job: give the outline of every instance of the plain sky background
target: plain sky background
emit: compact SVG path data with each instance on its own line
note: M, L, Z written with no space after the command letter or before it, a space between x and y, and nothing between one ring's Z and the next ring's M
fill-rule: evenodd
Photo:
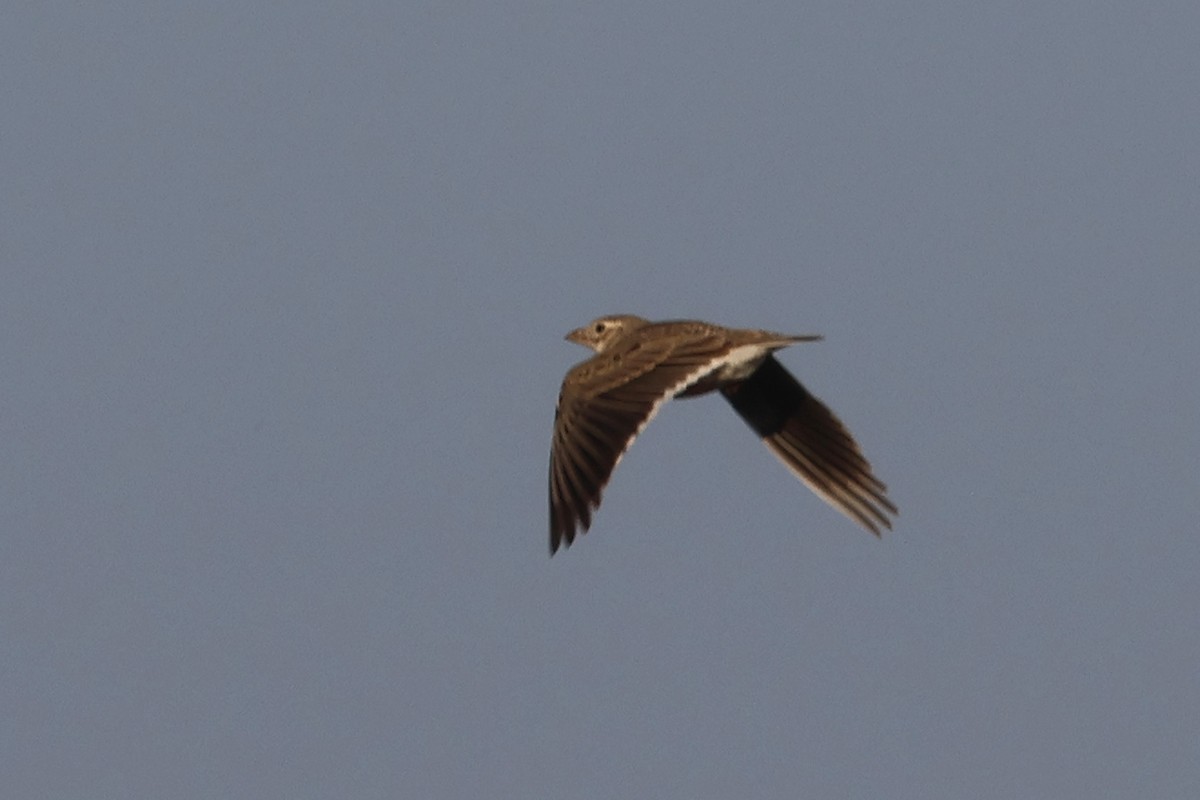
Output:
M0 15L0 780L11 798L1121 798L1200 797L1200 4L1079 2L970 3L6 3ZM668 405L620 465L592 531L567 552L547 558L546 457L559 380L587 352L561 340L567 330L613 311L826 335L781 357L852 429L902 511L894 533L876 541L794 481L719 398Z

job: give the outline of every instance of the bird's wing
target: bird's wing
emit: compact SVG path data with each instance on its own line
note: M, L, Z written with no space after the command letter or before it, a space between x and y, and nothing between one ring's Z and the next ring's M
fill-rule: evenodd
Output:
M886 486L874 476L870 465L845 427L829 408L807 391L773 356L768 356L750 378L721 388L722 393L735 409L786 467L827 502L878 536L881 528L891 528L890 516L899 512L886 495Z
M564 380L556 411L549 470L550 531L550 553L573 542L578 528L585 532L590 527L592 512L599 506L603 490L624 453L664 403L711 370L729 348L726 339L717 332L684 339L655 338L635 339L627 345L598 355L574 368Z

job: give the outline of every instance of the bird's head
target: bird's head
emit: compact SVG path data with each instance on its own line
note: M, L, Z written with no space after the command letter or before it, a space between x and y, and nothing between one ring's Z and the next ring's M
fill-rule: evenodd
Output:
M648 323L642 318L632 315L610 315L597 318L585 326L573 330L565 336L566 340L585 346L598 353L602 353L613 343L631 331Z

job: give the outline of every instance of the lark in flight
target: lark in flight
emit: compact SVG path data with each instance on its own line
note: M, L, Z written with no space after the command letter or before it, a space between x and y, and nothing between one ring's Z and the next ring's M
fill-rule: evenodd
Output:
M633 315L604 316L567 334L566 339L594 350L596 355L572 368L564 378L556 411L549 470L550 554L587 532L611 475L627 449L667 400L719 391L783 464L824 500L878 537L898 512L844 425L827 407L805 389L775 358L773 352L795 343L820 340L816 335L788 335L753 329L733 329L698 321L651 322Z

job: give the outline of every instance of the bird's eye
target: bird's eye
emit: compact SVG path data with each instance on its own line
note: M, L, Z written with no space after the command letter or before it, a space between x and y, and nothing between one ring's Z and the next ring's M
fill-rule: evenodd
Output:
M606 327L604 323L596 323L594 327L596 333L603 333Z

